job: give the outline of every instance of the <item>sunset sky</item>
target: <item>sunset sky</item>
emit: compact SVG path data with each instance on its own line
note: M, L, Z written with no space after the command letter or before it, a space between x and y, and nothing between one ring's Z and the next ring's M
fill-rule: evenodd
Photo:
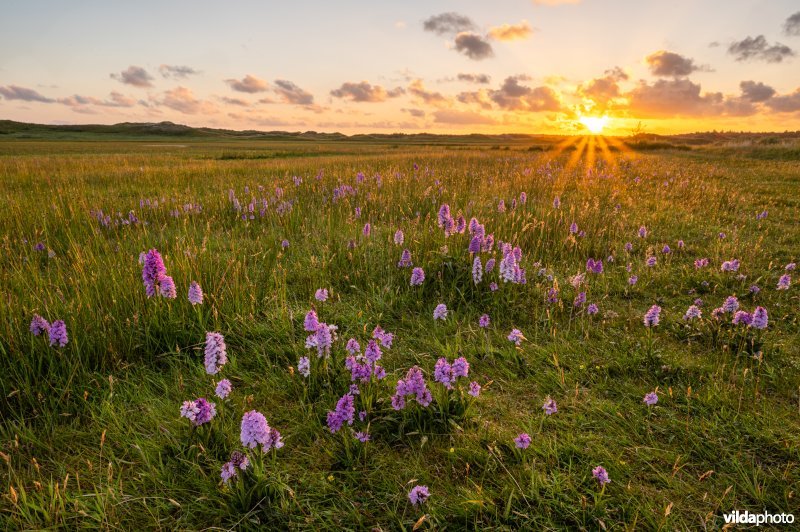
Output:
M135 2L8 0L0 12L0 119L59 124L173 121L194 126L293 131L485 133L582 133L581 116L609 116L606 133L627 134L641 122L645 132L670 133L704 130L799 130L800 122L800 5L796 0L660 1L625 0L315 1L139 1Z

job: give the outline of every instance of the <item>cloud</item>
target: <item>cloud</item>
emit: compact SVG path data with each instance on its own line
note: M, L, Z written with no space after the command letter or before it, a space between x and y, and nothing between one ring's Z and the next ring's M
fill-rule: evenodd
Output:
M456 37L454 42L456 50L470 58L476 60L481 60L493 56L494 52L490 43L483 37L475 33L469 32L461 32Z
M525 19L518 24L514 25L504 24L503 25L490 28L488 34L490 38L499 41L510 41L520 39L524 39L531 35L533 31L529 23Z
M150 82L154 79L144 68L137 66L130 66L125 70L124 70L119 73L114 73L110 74L110 77L125 84L140 88L148 88L154 85Z
M448 104L448 99L441 94L442 93L429 91L425 88L421 79L416 79L411 82L407 89L407 92L420 101L427 104L439 107Z
M435 33L439 35L454 35L462 32L476 29L475 25L469 17L453 12L448 12L433 16L423 22L423 30Z
M284 80L275 80L276 87L272 90L280 96L285 103L307 106L313 105L314 101L313 95L297 86L297 85L290 81Z
M184 79L191 75L199 74L200 72L188 66L160 64L159 71L163 78L171 79Z
M89 96L75 95L55 100L59 103L72 108L77 112L89 112L88 106L95 106L117 108L127 108L135 106L137 102L134 98L128 97L120 93L114 91L109 94L110 99L104 100Z
M489 95L489 91L482 89L478 91L468 92L463 92L457 95L456 99L462 103L469 105L477 105L484 109L492 109L493 103Z
M216 112L216 107L210 102L202 100L196 98L191 90L185 87L180 86L164 92L164 98L156 103L180 112L186 114L211 113Z
M788 17L784 24L784 34L791 36L800 36L800 11L799 11Z
M693 60L676 53L668 51L661 50L648 55L645 60L654 76L676 77L687 76L696 71L703 70L708 70L708 68L696 65Z
M248 74L240 80L234 79L228 79L224 80L230 87L234 91L252 94L266 91L269 87L268 82L264 80Z
M712 116L726 115L731 116L745 116L753 114L758 110L752 103L745 98L725 98L721 92L705 93L701 94L701 86L686 78L676 78L674 79L661 79L650 85L643 81L631 91L625 95L629 101L629 110L634 116L642 118L658 118Z
M491 81L490 75L484 74L459 73L457 76L457 80L467 82L481 84L487 84Z
M354 102L382 102L389 98L399 96L405 92L402 87L398 87L389 91L378 85L372 85L366 81L362 81L358 83L352 82L346 82L342 84L340 88L330 91L331 95L338 98L348 99Z
M435 122L439 123L454 124L493 124L497 122L492 118L473 111L460 111L448 109L446 110L438 110L433 113Z
M13 85L7 86L0 86L0 93L6 100L18 100L32 102L49 103L53 103L55 100L44 96L38 92L32 89Z
M763 102L769 99L776 94L776 90L773 88L761 82L749 81L741 81L740 86L742 93L742 98L748 101L756 103L757 102Z
M795 52L789 47L780 43L770 45L762 34L754 38L749 36L742 40L731 43L728 48L728 53L734 56L737 61L756 60L762 60L771 63L779 63L786 59L795 55Z
M628 80L628 75L619 67L615 67L606 71L603 77L592 79L579 85L577 91L579 95L592 100L597 105L604 106L609 102L621 96L621 90L618 82Z
M413 109L403 108L402 111L407 113L414 117L419 118L423 118L426 114L424 110L418 109Z
M243 107L249 107L251 103L246 100L239 98L223 96L218 99L226 104L238 106Z
M557 111L561 109L561 102L557 94L551 87L541 86L533 88L521 84L518 82L529 79L525 76L512 76L506 78L500 89L489 91L489 97L498 107L508 110L518 110L530 112L549 111Z
M765 103L771 109L776 112L784 113L800 111L800 87L795 92L787 95L774 96Z

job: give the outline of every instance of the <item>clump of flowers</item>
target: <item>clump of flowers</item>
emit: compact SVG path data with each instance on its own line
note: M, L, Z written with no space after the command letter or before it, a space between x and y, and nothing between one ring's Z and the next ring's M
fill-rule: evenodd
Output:
M266 419L263 414L255 410L245 412L242 419L241 426L240 441L244 447L252 449L261 446L262 452L267 452L272 448L279 449L284 446L280 433L275 429L269 426Z
M409 369L404 379L398 380L395 392L391 399L392 405L395 410L401 410L405 408L406 404L406 397L413 395L419 405L423 407L429 406L432 400L432 396L425 382L421 369L416 366Z
M380 326L376 326L372 334L374 339L377 340L380 345L390 350L394 338L394 334L384 331Z
M175 298L177 295L173 279L166 275L166 269L162 258L159 252L154 248L145 253L142 259L143 264L142 277L146 292L147 297L152 297L158 293L167 298Z
M651 406L655 405L658 401L658 396L655 390L646 394L643 399L643 402L649 406Z
M724 272L735 272L739 270L740 265L740 261L737 259L732 259L734 260L724 261L721 266L721 270Z
M588 258L586 265L586 270L591 273L598 274L603 273L603 260L596 260L592 258Z
M216 416L216 405L201 397L193 401L185 401L182 405L180 410L181 416L190 420L194 426L199 426L209 422Z
M501 279L505 282L510 282L514 284L526 284L525 270L520 267L520 263L522 258L522 252L520 247L512 247L509 243L504 243L502 247L503 257L499 266L499 274Z
M543 404L542 408L546 415L551 415L556 414L558 410L556 401L549 396L548 396Z
M444 385L448 390L452 389L458 378L467 378L469 371L469 364L463 356L455 359L451 365L445 357L440 357L435 365L434 372L434 380Z
M531 442L531 438L529 434L525 433L521 433L514 439L515 447L523 450L529 447Z
M483 328L487 328L489 326L490 322L490 318L488 314L484 314L480 316L478 323L479 327Z
M221 477L224 483L228 483L230 479L237 476L239 470L244 471L249 467L249 459L246 454L239 451L234 451L231 455L230 460L223 465L221 471Z
M396 264L398 268L407 268L412 266L413 264L410 251L408 249L404 249L401 255L400 261Z
M206 339L204 354L205 354L204 362L207 374L212 375L216 375L227 362L227 358L226 345L222 334L215 332L207 332Z
M232 390L232 385L229 379L221 379L217 384L215 391L215 395L221 399L226 399Z
M425 274L423 269L419 267L415 267L412 271L410 282L410 286L420 286L424 282L425 278Z
M433 316L434 320L445 320L448 314L448 310L445 304L441 303L436 306L433 312Z
M355 340L351 339L348 343L348 350L351 354L345 359L345 366L351 373L351 381L355 381L368 382L373 375L378 379L384 378L386 374L384 368L376 363L381 359L382 355L380 348L376 340L370 340L363 355L360 354L360 348Z
M328 300L329 294L328 290L324 288L321 288L316 290L315 294L315 298L317 301L324 302Z
M66 325L63 320L55 320L50 325L48 330L50 346L65 347L68 342L68 338Z
M522 342L525 338L519 329L513 329L509 334L507 338L517 346L520 346Z
M188 293L188 298L189 302L193 305L197 305L202 304L204 299L204 295L201 287L196 281L192 281L189 288Z
M753 311L751 320L749 324L752 327L756 329L762 330L766 328L768 324L768 315L767 310L763 307L759 306Z
M416 506L426 502L430 495L428 487L423 485L416 485L408 492L408 497L412 505Z
M643 320L645 327L654 327L659 324L660 318L661 307L657 305L653 305L645 314Z
M596 466L592 471L593 476L599 483L601 487L602 487L611 482L609 478L607 471L601 466Z
M297 368L299 373L304 377L309 377L310 373L310 361L308 357L302 356L298 361Z
M334 410L327 413L327 424L331 433L335 433L339 431L346 422L349 426L353 424L355 412L354 399L350 393L347 393L339 399Z
M702 312L700 308L696 305L691 305L687 310L683 317L683 319L688 321L701 318Z
M791 284L791 276L787 273L780 277L776 287L777 290L788 290Z
M30 332L35 336L39 336L43 333L48 332L50 328L49 322L42 317L37 314L35 314L32 319L30 326Z

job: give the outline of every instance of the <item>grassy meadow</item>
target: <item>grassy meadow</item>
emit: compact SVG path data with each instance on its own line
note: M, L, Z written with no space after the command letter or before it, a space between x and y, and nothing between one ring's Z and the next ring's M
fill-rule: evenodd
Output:
M800 333L797 273L785 268L800 256L800 163L794 154L771 148L583 152L473 143L427 144L174 139L146 141L2 141L0 153L0 529L274 529L307 530L720 529L724 513L735 510L800 513ZM261 411L286 445L265 453L249 448L250 467L224 483L219 472L234 451L244 451L240 436L242 415L251 410ZM350 337L366 348L376 326L395 335L391 346L381 345L385 378L353 383L345 364ZM139 253L158 249L178 297L146 296ZM425 408L411 397L400 411L391 404L397 383L414 365L421 369L433 401ZM306 347L305 317L312 308L322 322L338 327L328 358ZM434 378L438 358L466 358L470 373L449 390ZM66 323L69 342L60 348L28 330L34 315ZM213 376L203 366L207 331L223 334L229 361ZM767 309L767 328L732 324L733 312L713 312L734 295L741 310ZM182 403L201 397L216 404L216 417L199 427L180 415ZM327 415L350 390L359 416L332 434ZM519 248L525 283L502 281L503 242ZM470 253L472 217L495 239L493 248ZM437 219L443 204L468 227L447 235ZM428 500L414 506L407 495L416 484L429 487ZM191 305L186 295L192 280L204 290L203 304ZM476 283L474 257L497 264ZM654 304L662 308L658 325L646 327L643 317ZM225 377L233 386L228 398L215 397L215 385ZM597 465L606 469L611 482L602 486L592 474ZM696 299L703 316L689 320L683 316ZM603 273L586 272L589 258L603 261ZM424 269L424 283L410 286L414 266ZM410 251L413 267L397 267L404 249ZM529 433L530 447L518 449L514 438ZM303 356L311 360L308 378L297 369ZM542 408L548 396L558 404L551 416ZM438 304L448 307L445 320L432 317ZM518 346L507 338L514 328L524 336ZM659 402L647 406L642 398L655 390ZM466 392L474 380L482 388L476 398ZM739 270L723 271L722 264L735 259ZM314 298L322 287L330 292L326 302ZM779 279L792 278L788 289L778 290Z

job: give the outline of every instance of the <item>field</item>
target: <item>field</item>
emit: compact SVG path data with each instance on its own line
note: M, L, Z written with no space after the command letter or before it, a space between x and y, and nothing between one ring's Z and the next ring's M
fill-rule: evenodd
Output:
M210 140L180 137L147 141L0 141L0 292L0 459L0 529L213 529L718 529L732 510L800 514L800 298L792 265L800 253L800 165L795 148L770 147L584 151L510 143L443 143ZM283 447L244 449L240 436L243 414L255 409L282 435ZM431 397L410 393L401 409L397 386L414 365L420 368ZM181 416L182 404L202 397L215 404L215 417L204 424ZM147 297L141 261L159 266L149 250L158 250L177 296L162 275L150 276L155 294ZM246 451L251 465L224 482L221 472L234 451ZM209 366L207 332L224 336L227 364L212 349ZM350 338L358 342L372 358L347 359ZM202 286L203 302L195 305L186 298L192 280ZM428 499L413 505L408 494L417 485L428 487ZM220 379L229 379L233 390L223 399L214 394ZM466 358L468 375L439 361ZM54 321L63 320L69 340L60 346ZM30 329L36 314L50 323L36 336ZM423 269L425 280L412 287L413 269ZM524 450L514 442L524 432L532 441ZM433 317L440 303L448 309L442 320ZM693 304L702 316L684 316ZM308 356L308 377L298 363ZM399 264L406 248L412 264ZM549 397L558 411L542 409Z

